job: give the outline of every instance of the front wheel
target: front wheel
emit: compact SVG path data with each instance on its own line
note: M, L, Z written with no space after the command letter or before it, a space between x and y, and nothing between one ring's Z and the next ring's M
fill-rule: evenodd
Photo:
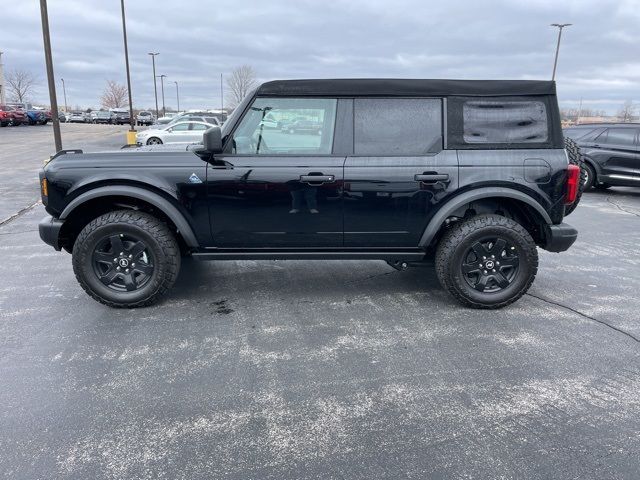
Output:
M477 216L461 222L450 229L439 242L435 259L437 275L443 287L463 305L474 308L491 309L501 308L514 302L524 295L531 285L537 272L538 260L536 245L529 233L518 223L510 219L499 215L490 214Z
M166 225L155 217L143 212L128 210L121 210L105 214L91 221L80 233L73 246L73 267L75 275L82 288L94 299L108 306L120 308L130 308L146 306L156 302L174 283L178 275L181 259L180 250L175 237Z
M148 145L159 145L163 143L161 139L156 137L152 137L148 139L146 143Z

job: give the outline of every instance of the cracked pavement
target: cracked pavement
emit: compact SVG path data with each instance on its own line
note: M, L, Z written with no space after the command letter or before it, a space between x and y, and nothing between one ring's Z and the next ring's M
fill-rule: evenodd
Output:
M412 268L401 273L379 261L255 261L185 262L177 285L162 304L139 310L111 310L91 300L76 283L68 254L55 252L39 240L36 224L45 212L39 204L1 225L2 279L0 297L0 477L63 479L240 479L373 478L636 479L640 477L640 218L640 189L614 188L586 193L578 210L566 220L577 227L581 235L572 249L560 255L541 251L539 274L529 293L514 305L495 312L461 309L440 287L432 268ZM51 147L48 128L0 129L2 180L0 221L37 202L37 169ZM117 127L72 125L64 131L77 143L89 132L93 148L116 148L125 136Z

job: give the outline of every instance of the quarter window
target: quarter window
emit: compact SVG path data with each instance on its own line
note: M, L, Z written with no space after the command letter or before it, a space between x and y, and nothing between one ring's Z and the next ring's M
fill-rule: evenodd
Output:
M442 127L441 100L437 99L356 99L354 106L354 154L359 155L425 155L435 147L442 147Z
M254 155L293 154L302 155L330 154L332 150L337 99L289 98L257 98L245 114L233 135L232 141L227 143L227 147L231 153Z
M539 101L510 101L480 99L464 101L463 110L464 142L468 144L506 144L543 143L548 141L547 113L544 103Z
M604 132L596 138L596 142L608 144L624 145L628 145L630 146L635 144L635 137L638 129L628 128L610 128Z

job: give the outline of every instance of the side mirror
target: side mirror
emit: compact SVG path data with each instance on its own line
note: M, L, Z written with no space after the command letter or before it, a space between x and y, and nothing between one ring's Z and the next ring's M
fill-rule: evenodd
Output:
M204 149L207 153L212 154L221 153L223 149L221 131L220 127L215 126L206 130L203 135L203 145Z

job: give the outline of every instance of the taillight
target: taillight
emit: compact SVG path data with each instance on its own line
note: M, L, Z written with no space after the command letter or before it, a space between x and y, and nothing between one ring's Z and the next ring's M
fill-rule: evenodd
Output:
M580 178L580 169L578 165L568 164L565 198L564 205L569 205L574 203L576 201L578 190Z

